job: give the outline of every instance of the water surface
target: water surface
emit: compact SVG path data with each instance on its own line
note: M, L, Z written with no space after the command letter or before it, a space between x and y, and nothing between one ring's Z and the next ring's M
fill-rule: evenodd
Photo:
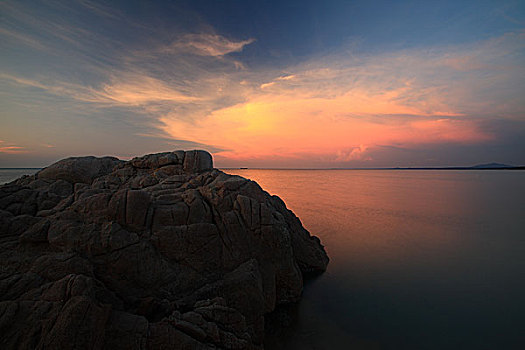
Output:
M32 175L37 172L41 168L0 168L0 185L10 182L24 175Z
M310 232L320 237L331 259L327 272L306 285L302 301L289 311L290 325L279 334L267 337L265 346L269 349L518 349L525 348L525 171L360 170L225 170L255 180L267 191L280 196L299 217Z

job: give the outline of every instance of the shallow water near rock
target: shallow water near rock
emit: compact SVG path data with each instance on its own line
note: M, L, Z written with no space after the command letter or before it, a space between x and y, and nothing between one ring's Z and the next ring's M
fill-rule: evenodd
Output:
M327 272L306 284L301 302L287 310L285 320L288 326L267 336L265 343L267 349L464 349L522 348L525 343L525 324L522 319L525 311L525 171L467 171L337 170L237 170L227 169L227 173L239 175L256 181L266 190L281 197L311 233L320 237L331 259Z

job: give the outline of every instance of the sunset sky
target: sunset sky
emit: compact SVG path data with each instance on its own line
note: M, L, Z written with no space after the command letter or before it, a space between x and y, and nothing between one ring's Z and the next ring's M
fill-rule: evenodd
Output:
M216 167L336 168L341 167L449 166L495 162L525 165L525 1L371 1L211 1L9 1L0 2L1 87L0 98L0 167L42 167L67 156L92 155L113 155L124 159L149 153L183 149L204 149L213 153Z

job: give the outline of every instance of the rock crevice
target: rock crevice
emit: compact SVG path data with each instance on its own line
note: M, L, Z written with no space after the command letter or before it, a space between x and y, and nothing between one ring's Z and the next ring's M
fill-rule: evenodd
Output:
M141 349L159 349L168 345L176 349L263 349L264 315L274 310L277 305L297 301L302 293L303 275L325 271L328 258L319 240L304 229L299 220L278 197L269 195L255 182L214 169L211 155L204 151L175 151L148 155L124 161L111 157L80 157L64 159L31 176L27 176L0 187L0 318L1 348L8 349L62 348L89 349L118 348Z

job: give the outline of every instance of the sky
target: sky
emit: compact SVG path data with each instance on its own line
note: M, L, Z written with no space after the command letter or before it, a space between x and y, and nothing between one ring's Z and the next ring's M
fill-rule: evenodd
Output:
M525 166L525 1L424 1L389 1L369 0L347 1L200 1L96 1L92 0L44 1L0 1L0 167L41 167L68 156L110 155L125 159L150 153L182 149L205 149L213 154L216 167L299 168L361 168L380 167L459 166L493 162Z

